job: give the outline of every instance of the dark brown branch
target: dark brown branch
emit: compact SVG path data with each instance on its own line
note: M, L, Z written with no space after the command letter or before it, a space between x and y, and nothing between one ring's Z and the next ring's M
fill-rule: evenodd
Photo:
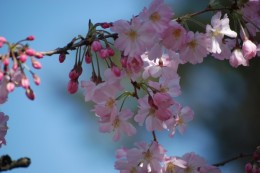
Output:
M10 156L8 155L3 155L2 157L1 155L0 162L0 172L14 169L15 168L25 168L29 166L31 162L30 158L24 157L17 160L12 160Z
M242 153L238 154L238 155L223 161L215 164L212 165L214 166L218 166L216 167L223 166L228 163L239 159L241 158L250 157L252 156L252 153Z
M91 44L93 40L90 39L92 38L88 38L88 37L84 39L83 39L80 41L76 43L75 44L73 40L65 46L61 48L58 48L54 50L42 52L39 53L43 53L41 54L49 56L56 54L67 53L67 51L71 50L75 50L75 49L84 45L89 45ZM103 38L112 38L116 39L117 38L117 34L115 33L113 34L107 35L100 37Z

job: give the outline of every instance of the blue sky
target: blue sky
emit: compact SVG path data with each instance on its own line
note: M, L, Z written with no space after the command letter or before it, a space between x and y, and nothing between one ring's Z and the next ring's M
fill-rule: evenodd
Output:
M9 115L10 119L8 123L9 129L6 137L7 141L7 146L3 146L0 150L0 155L4 154L8 154L15 159L25 156L32 158L32 165L27 169L15 169L12 173L61 173L70 173L74 172L81 173L91 172L100 173L110 173L117 172L113 169L115 148L130 144L123 141L114 144L110 135L98 133L98 125L94 116L90 111L91 106L84 103L81 92L75 95L70 95L66 92L68 77L68 73L72 67L73 59L73 54L67 58L64 64L59 64L58 60L58 56L45 57L42 61L43 66L42 70L35 71L41 78L42 84L39 86L32 86L36 94L36 101L29 101L24 94L24 90L20 88L16 89L14 93L10 94L8 102L4 105L0 105L0 110ZM129 1L123 0L97 0L93 1L75 0L71 1L57 0L46 0L42 1L32 0L14 1L16 0L0 0L1 12L1 18L0 35L6 37L10 42L14 42L24 38L32 34L37 39L29 44L38 51L45 51L66 45L73 37L80 34L85 35L89 18L94 22L109 22L114 21L120 18L129 19L133 15L137 14L152 1L145 0L133 0ZM214 139L207 131L200 128L196 125L191 125L191 130L187 130L187 136L183 136L177 135L175 139L170 139L164 134L159 136L168 153L181 156L184 152L195 151L204 156L208 156L206 149L215 148ZM151 137L145 135L139 138L149 141ZM216 157L213 152L209 160L213 162ZM174 2L176 6L180 4L180 0ZM188 99L184 97L180 99L184 102ZM215 96L220 100L219 95L215 92ZM213 71L213 75L219 75ZM201 143L202 139L206 142ZM192 76L196 75L196 71Z

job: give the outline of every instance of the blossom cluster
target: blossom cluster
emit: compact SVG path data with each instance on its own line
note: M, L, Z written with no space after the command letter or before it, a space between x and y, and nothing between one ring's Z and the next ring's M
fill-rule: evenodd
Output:
M34 93L30 86L30 81L25 72L27 69L32 76L32 77L35 84L38 85L40 84L40 79L29 67L26 63L29 58L31 62L31 66L35 69L41 69L42 65L37 59L43 58L43 54L32 49L27 44L23 44L24 41L33 41L35 36L29 36L25 39L13 44L9 43L5 38L0 36L0 49L6 44L8 50L6 54L0 55L0 104L7 102L8 94L14 91L15 87L24 87L26 95L29 99L33 100L35 97Z
M161 0L154 0L148 8L144 8L138 15L134 15L131 20L119 20L112 23L98 23L94 25L89 20L89 30L85 38L81 36L76 37L65 47L56 52L60 54L59 59L61 63L65 60L69 50L76 50L75 64L69 73L68 92L72 94L76 93L81 85L84 95L85 101L92 101L94 105L93 111L98 119L99 131L103 133L113 133L113 141L119 141L122 135L132 136L138 133L136 126L144 126L146 131L153 134L152 143L137 142L132 149L122 148L117 150L115 168L122 173L145 173L149 172L158 173L220 173L220 169L207 163L203 158L194 153L186 153L182 157L174 156L168 156L156 136L156 132L167 131L172 138L178 130L183 135L187 127L188 123L194 119L194 113L190 107L180 104L176 98L181 95L180 77L178 73L179 66L188 63L195 64L202 63L205 57L211 56L219 60L228 60L232 67L248 66L251 59L257 56L260 48L255 36L260 27L260 17L258 12L260 4L259 0L250 0L244 4L235 3L229 8L215 9L212 2L204 11L176 18L172 9ZM29 99L34 99L34 94L30 86L28 78L25 73L25 69L30 72L36 85L40 85L40 78L32 71L26 63L29 56L34 69L41 69L41 64L37 59L43 58L43 54L35 51L22 42L35 40L32 35L14 44L9 43L4 37L0 37L0 48L5 45L9 48L7 53L0 56L0 103L6 102L8 94L16 87L20 86L24 88ZM190 30L184 25L189 18L207 11L215 11L210 24L205 24L204 32ZM0 112L0 146L6 142L4 138L7 129L6 122L9 117ZM83 63L91 66L92 72L89 80L78 81L83 72ZM246 165L246 172L251 173L256 167L251 162ZM137 106L136 111L127 106L127 101L134 102ZM234 26L229 25L231 16L236 21ZM102 68L101 61L105 64L107 68ZM257 154L257 166L260 160Z
M154 0L149 8L144 8L140 14L134 16L130 21L124 20L119 20L114 22L106 27L116 34L114 45L110 43L106 36L109 36L109 31L99 33L95 28L90 30L92 40L83 53L85 57L85 62L92 65L92 75L90 81L81 80L81 86L84 92L85 100L94 102L94 109L92 110L99 119L99 131L105 133L112 132L114 141L118 141L123 133L130 137L137 133L135 125L145 126L147 131L153 133L154 137L153 142L149 145L144 142L136 143L137 148L129 149L124 148L117 150L117 160L114 167L122 172L178 172L207 173L212 172L217 173L221 171L216 167L207 165L203 159L193 153L184 155L181 159L174 156L166 156L166 152L159 143L156 138L155 132L165 130L169 131L169 136L173 137L177 129L183 135L188 122L192 120L194 114L190 107L184 106L177 102L176 98L181 94L180 79L178 72L178 66L187 63L195 64L203 62L203 59L209 55L219 60L228 59L231 66L236 67L241 65L245 66L249 66L249 60L256 56L258 49L253 38L259 27L258 21L249 29L245 23L252 23L246 18L239 18L243 23L238 21L238 26L239 30L232 30L229 23L229 17L234 9L230 10L229 14L222 15L221 11L216 12L211 19L211 24L205 25L205 32L196 32L189 30L183 26L184 18L180 18L174 19L174 13L168 5L164 4L163 0ZM75 66L70 73L70 80L68 90L71 93L75 93L78 89L78 78L82 72L81 64L83 59L76 58ZM260 1L250 1L234 13L234 15L256 11L252 4L258 5ZM134 111L125 106L125 101L131 97L135 99L138 105L138 109ZM105 75L102 75L100 68L99 60L104 60L108 68L103 71ZM111 47L119 50L120 59L115 57L115 51ZM127 82L132 86L132 90L127 89L123 84ZM250 13L247 18L256 20L254 15ZM96 66L94 63L94 56L96 61Z

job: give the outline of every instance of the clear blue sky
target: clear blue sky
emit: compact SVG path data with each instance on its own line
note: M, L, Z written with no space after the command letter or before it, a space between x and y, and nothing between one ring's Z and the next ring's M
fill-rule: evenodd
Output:
M117 172L113 169L115 148L124 145L124 141L117 143L113 142L110 135L98 133L97 119L88 111L92 108L83 102L83 97L80 91L77 95L69 95L66 91L69 70L72 66L72 60L67 60L63 65L59 64L57 55L51 57L46 57L41 61L43 65L42 70L35 71L41 77L42 83L39 87L32 85L36 95L36 100L32 102L28 100L24 94L24 90L20 88L16 89L14 93L10 94L9 101L5 104L0 106L0 110L9 115L10 119L8 123L9 129L6 137L7 141L7 146L3 146L0 150L0 155L4 154L8 154L15 159L25 156L32 158L32 165L27 169L15 169L13 173L84 173L92 172L99 173L110 173ZM73 37L79 34L85 35L89 18L94 22L114 21L120 18L129 19L133 15L137 14L152 1L148 0L109 0L97 0L93 1L75 0L44 0L40 1L34 0L0 0L1 12L0 35L6 37L9 41L14 42L31 35L35 36L36 40L29 44L35 49L41 51L45 51L66 45ZM181 156L184 152L194 151L208 158L207 151L215 147L214 138L205 130L198 128L196 124L191 126L191 130L188 130L187 135L181 136L177 135L175 139L169 139L164 135L160 136L161 140L169 154L173 154ZM213 151L209 161L214 162L216 158ZM150 136L143 136L144 140L150 140ZM212 95L217 99L221 99L218 94ZM181 5L178 0L175 5ZM185 101L185 96L181 99ZM201 143L202 139L206 142ZM213 75L217 75L212 71Z

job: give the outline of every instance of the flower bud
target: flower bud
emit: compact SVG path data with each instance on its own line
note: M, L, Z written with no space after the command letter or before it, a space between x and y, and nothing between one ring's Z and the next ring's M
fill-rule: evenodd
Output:
M37 85L40 85L40 77L35 74L33 74L34 83Z
M43 58L43 54L39 52L35 52L34 56L39 59Z
M99 52L99 56L103 59L107 58L108 57L109 57L108 49L104 48L105 49L101 49Z
M87 53L85 55L85 61L88 65L89 64L93 61L92 60L91 56Z
M35 98L35 96L33 91L30 87L26 89L26 95L30 100L34 100Z
M70 80L68 84L68 86L67 91L71 94L73 94L77 92L78 88L78 81L74 80Z
M32 66L36 69L41 69L42 67L41 63L39 61L33 60L32 61Z
M34 56L35 55L35 51L33 49L29 48L27 49L26 49L25 53L29 56Z
M26 89L27 87L28 89L30 85L29 80L27 77L23 76L21 80L21 86Z
M22 63L26 62L27 58L27 55L25 54L21 54L19 57L20 62Z
M65 53L61 53L59 56L59 62L62 63L64 62L66 58L66 54Z
M247 39L243 42L243 44L242 49L244 57L245 57L245 59L249 60L256 56L257 51L257 47L251 40Z
M102 46L100 42L96 40L91 44L91 46L92 50L96 52L100 51L102 48Z
M121 70L115 65L112 66L112 71L115 76L120 77L121 73Z
M15 88L15 84L12 82L8 82L6 86L6 88L9 93L12 92Z
M26 40L31 41L32 41L36 38L32 35L31 35L27 37Z
M105 23L101 23L101 27L104 29L106 29L112 26L112 24L111 23L103 22Z

